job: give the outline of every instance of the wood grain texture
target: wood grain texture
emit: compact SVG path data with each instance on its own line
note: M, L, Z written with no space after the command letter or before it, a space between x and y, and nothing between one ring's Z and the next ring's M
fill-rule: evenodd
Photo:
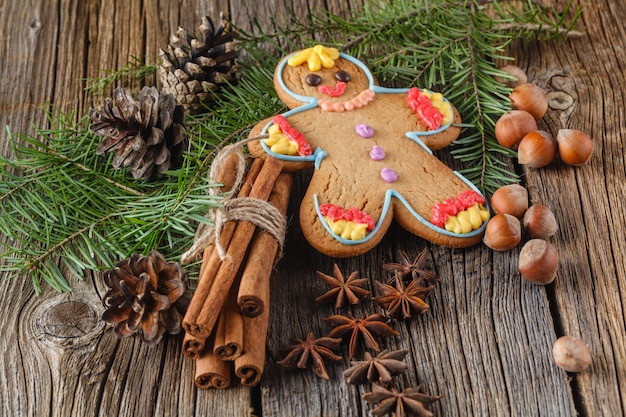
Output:
M341 350L344 360L328 365L331 381L320 380L310 370L286 369L276 365L291 338L304 338L310 330L320 337L329 331L322 318L349 311L358 316L380 311L369 299L341 311L314 300L328 289L315 272L331 273L335 261L345 274L355 271L370 279L369 288L375 292L374 281L387 278L381 264L398 260L399 249L414 257L426 247L429 267L442 278L427 300L431 309L424 315L392 325L401 335L383 342L382 347L409 349L409 370L396 381L401 388L421 384L423 392L444 396L431 409L440 416L617 416L626 414L626 219L625 107L626 1L581 0L585 36L560 43L528 41L512 44L510 51L532 81L546 90L553 104L539 126L555 135L560 128L575 128L591 133L595 149L590 163L582 167L569 167L559 161L545 168L521 170L532 201L554 209L560 229L551 240L560 252L560 269L555 283L542 288L522 281L516 268L520 249L498 254L481 245L463 250L442 248L422 241L394 225L380 245L365 255L348 259L331 259L312 250L298 228L298 204L309 180L307 174L298 174L289 209L289 228L284 256L272 277L266 369L258 389L246 389L237 384L226 390L196 390L193 381L193 361L182 354L182 337L171 336L153 349L132 338L119 341L100 319L105 288L99 274L77 277L67 274L74 293L61 295L49 290L36 298L28 277L0 281L4 314L0 324L0 416L134 415L151 416L368 416L371 408L360 397L370 388L347 385L341 375L349 364L345 347ZM114 86L93 96L84 91L86 80L125 65L135 56L149 63L157 62L158 52L178 26L196 28L203 14L215 16L221 11L229 12L236 25L252 31L254 18L266 28L289 7L300 17L320 7L336 13L360 7L361 0L279 0L261 3L244 0L177 0L173 1L95 0L16 1L0 0L0 25L4 28L0 50L4 62L0 90L0 124L18 133L33 134L33 126L46 127L45 109L52 106L80 117L110 94ZM579 374L567 374L555 365L550 352L555 339L564 334L583 337L593 353L592 367ZM128 80L119 83L132 90L156 80ZM0 153L10 155L6 130L0 130ZM445 150L437 154L449 165L458 168Z

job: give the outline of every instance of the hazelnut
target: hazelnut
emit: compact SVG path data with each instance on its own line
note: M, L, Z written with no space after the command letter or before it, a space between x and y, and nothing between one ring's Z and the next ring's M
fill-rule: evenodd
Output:
M515 87L510 95L512 107L519 110L524 110L531 114L536 120L540 120L544 115L548 108L547 94L543 89L536 85L531 83L524 83Z
M556 340L553 346L553 358L558 366L568 372L580 372L587 368L592 363L592 356L585 342L580 338L569 336L562 336Z
M571 129L562 129L557 132L557 138L558 152L561 160L567 164L576 166L585 164L591 157L593 150L593 142L587 134L579 130Z
M493 194L491 198L491 208L497 213L506 213L518 218L522 217L529 206L527 189L519 184L510 184L498 188Z
M539 204L535 204L530 206L524 214L522 222L524 230L526 231L531 238L544 239L544 240L549 238L557 232L558 226L555 216L551 209L546 206Z
M537 123L534 117L529 113L523 110L511 110L500 117L495 125L495 135L499 144L510 149L516 149L519 143L524 136L530 132L537 130Z
M491 218L487 224L483 238L483 243L493 250L500 251L506 251L514 248L521 242L521 227L519 219L511 215L504 213L500 213Z
M532 168L539 168L549 165L554 159L557 152L557 143L549 132L538 130L528 133L523 137L518 146L518 162L523 165L526 165Z
M532 283L536 284L545 285L553 282L556 276L558 267L558 253L555 247L547 241L542 239L531 239L525 243L520 252L519 257L519 270L522 277Z
M513 88L521 84L527 83L527 76L524 70L518 66L512 64L508 64L503 66L499 69L507 73L514 78L513 80L507 79L502 78L504 77L496 77L496 80L504 84L509 87Z

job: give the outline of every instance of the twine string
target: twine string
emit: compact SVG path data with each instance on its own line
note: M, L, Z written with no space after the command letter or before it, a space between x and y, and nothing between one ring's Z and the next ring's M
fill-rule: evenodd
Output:
M241 148L247 143L267 137L267 134L243 140L225 147L217 154L210 168L208 178L211 184L216 183L216 179L228 156L234 152L237 157L237 163L235 169L235 180L232 189L223 195L222 205L210 208L205 216L210 222L199 224L194 237L194 242L190 249L181 256L181 263L187 263L199 256L206 246L213 243L222 262L227 259L226 250L220 242L220 236L224 226L229 221L249 221L256 226L269 233L278 243L279 251L275 260L281 259L287 225L286 217L275 207L267 201L249 197L236 197L245 177L246 169L246 159ZM210 187L208 193L212 196L217 196L220 191L218 187Z

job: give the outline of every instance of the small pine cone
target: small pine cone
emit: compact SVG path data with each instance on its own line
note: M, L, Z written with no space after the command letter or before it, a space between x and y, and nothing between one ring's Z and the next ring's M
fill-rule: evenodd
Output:
M160 341L164 333L173 334L178 334L181 329L182 318L190 302L191 294L187 287L188 280L186 271L176 262L168 262L158 251L152 251L146 256L133 254L130 259L119 262L114 269L105 271L103 277L107 286L111 288L104 296L103 303L106 309L101 319L115 326L115 332L120 339L137 333L142 340L150 345L155 345Z
M129 166L133 177L147 179L161 176L166 170L180 167L188 142L187 134L184 125L184 111L172 95L158 91L153 87L143 87L137 100L124 88L119 87L114 90L113 97L105 99L102 110L91 109L89 115L91 122L90 131L105 138L96 151L99 156L107 152L116 151L112 164L115 169Z
M214 99L215 95L225 83L235 83L241 75L241 66L236 62L239 52L237 43L234 39L235 35L225 17L220 12L220 21L216 28L210 17L203 17L202 22L198 29L198 37L191 36L184 28L179 28L176 34L171 36L167 51L160 50L162 62L157 71L162 86L162 90L172 94L188 113L195 114L203 112Z

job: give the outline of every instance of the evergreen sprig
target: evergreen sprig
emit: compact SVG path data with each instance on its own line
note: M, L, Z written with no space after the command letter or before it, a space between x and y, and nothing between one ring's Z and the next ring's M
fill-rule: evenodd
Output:
M221 196L209 196L209 188L218 186L205 178L216 151L225 145L246 138L250 129L262 120L285 110L272 87L273 70L280 56L296 48L307 47L321 40L365 61L382 83L392 86L416 86L440 89L459 108L467 127L452 153L468 167L464 173L485 191L517 178L504 157L513 153L499 146L493 136L495 120L509 108L508 89L494 79L494 75L507 76L495 68L495 61L506 59L506 47L511 40L540 35L541 39L562 39L576 21L579 10L567 21L568 9L560 13L539 9L529 3L515 10L496 2L483 5L473 2L415 0L377 3L344 18L326 13L312 15L304 22L293 19L275 23L276 32L257 35L242 33L242 44L248 55L243 80L216 98L210 113L187 118L190 145L182 168L168 173L157 182L136 181L125 171L113 170L110 159L95 155L100 139L88 131L88 118L57 112L48 112L49 128L36 130L35 136L16 135L7 127L7 132L14 158L0 157L0 232L5 253L0 253L0 270L13 276L30 274L36 293L41 292L43 281L60 292L72 290L65 277L69 273L81 278L87 270L106 269L135 252L146 253L156 248L170 258L177 258L191 246L197 223L209 221L204 216L209 208L220 204ZM107 72L101 80L95 78L92 91L132 76L141 78L154 71L154 66L144 65L135 60L122 69Z
M0 253L0 272L6 272L12 277L29 274L36 292L41 293L43 281L58 291L71 291L66 276L68 272L81 279L88 270L107 269L134 253L147 253L154 248L176 260L191 246L197 225L202 222L211 224L205 216L209 208L220 205L222 195L210 195L209 188L219 186L205 178L215 153L227 143L238 141L246 137L250 128L259 121L281 111L282 105L274 94L258 85L266 85L272 76L271 68L249 68L246 78L237 88L223 95L220 106L212 113L196 118L188 117L188 129L191 140L182 168L169 172L157 182L135 180L125 170L113 170L111 160L95 154L101 138L89 132L89 120L86 115L75 122L75 114L65 114L59 111L48 112L49 129L36 129L35 136L15 135L7 126L7 135L14 155L13 159L0 156L0 233L5 237L0 243L6 249Z
M209 196L208 188L217 186L193 177L197 167L191 168L192 159L188 159L187 166L177 171L168 173L160 183L135 182L123 172L112 170L110 162L95 154L100 139L89 132L86 116L74 123L73 116L58 112L49 116L51 129L36 129L37 137L15 136L7 129L8 136L14 155L14 159L0 158L0 232L5 235L0 271L16 275L29 272L37 294L41 291L41 282L45 281L58 291L69 291L70 287L65 277L64 269L82 279L86 270L96 270L107 267L137 251L145 252L151 249L165 249L174 256L183 252L195 230L194 221L203 221L207 208L219 204L219 197Z
M465 166L461 172L488 195L503 184L520 181L509 159L516 156L515 151L500 146L495 139L494 127L498 118L510 109L509 89L495 77L507 79L511 77L496 67L496 62L513 59L506 55L506 48L513 40L533 38L544 40L563 40L572 30L582 10L572 10L571 0L562 12L539 7L528 1L516 6L509 2L447 1L414 0L372 3L344 18L325 12L311 15L305 22L294 18L274 22L275 32L256 35L245 33L244 38L249 45L262 44L271 45L282 50L308 46L321 40L365 62L383 85L407 87L416 86L440 91L458 108L466 127L450 153Z

